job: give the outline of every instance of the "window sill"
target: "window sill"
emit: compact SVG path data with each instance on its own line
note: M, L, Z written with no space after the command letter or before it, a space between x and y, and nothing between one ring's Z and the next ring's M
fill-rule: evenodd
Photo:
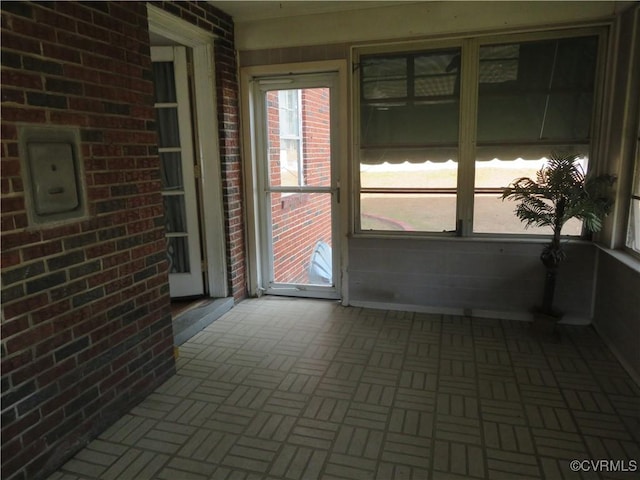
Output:
M484 234L476 234L472 236L462 237L455 236L455 233L450 232L434 233L412 233L402 232L402 234L378 232L357 232L349 235L349 238L356 239L380 239L397 240L401 241L410 240L442 241L443 240L461 242L508 243L523 243L546 244L551 240L551 235L530 235L514 234L510 235ZM563 236L560 240L564 243L578 244L581 245L596 244L591 241L572 236Z
M640 273L640 260L630 253L622 250L616 250L607 248L601 245L596 246L604 253L609 255L633 270Z

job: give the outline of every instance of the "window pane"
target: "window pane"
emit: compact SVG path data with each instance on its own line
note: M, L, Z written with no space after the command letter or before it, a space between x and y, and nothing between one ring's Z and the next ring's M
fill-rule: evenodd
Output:
M552 235L552 231L550 227L529 227L525 229L524 224L515 215L516 202L506 200L502 202L501 195L497 194L475 194L474 199L474 232L479 233L497 233L520 234ZM580 236L583 223L575 219L571 219L563 226L562 235L571 235Z
M271 185L288 186L300 186L299 170L300 154L300 141L297 139L288 139L280 138L280 178L278 183L274 183L278 178L272 178Z
M640 253L640 134L636 146L635 168L633 168L632 197L630 202L627 231L626 246L636 252Z
M493 193L486 193L476 192L474 199L474 233L503 233L536 234L547 235L552 233L550 228L526 227L515 215L516 202L508 200L502 201L501 196L502 189L508 186L516 179L526 177L536 180L536 174L545 165L548 149L567 152L568 146L557 145L549 147L481 147L477 149L478 159L475 171L475 189L493 189ZM566 223L562 231L562 235L581 235L582 222L574 219ZM582 158L578 162L586 172L588 164L586 147L573 149L573 153L582 154ZM515 158L519 153L523 156Z
M307 88L301 90L302 108L302 127L303 139L302 148L304 161L303 166L303 179L300 185L329 187L331 183L331 126L330 107L331 97L329 88Z
M163 197L165 213L165 225L167 233L186 233L186 215L185 204L183 195L168 195Z
M447 188L455 189L457 185L457 157L455 151L437 151L432 155L433 151L423 150L418 150L406 152L394 150L383 154L379 151L369 152L363 152L362 157L372 160L373 154L378 154L382 161L378 162L360 163L360 178L362 188ZM435 158L435 160L425 160Z
M459 88L460 62L460 57L456 50L452 52L442 52L425 55L416 56L414 60L414 73L415 77L414 90L415 97L427 97L450 96L455 94Z
M629 216L629 221L627 233L626 246L639 253L640 253L640 200L635 198L631 200Z
M587 168L587 157L588 153L587 146L545 145L546 146L477 147L476 154L475 188L505 188L516 179L522 177L536 178L536 174L545 164L547 156L553 151L562 152L570 152L581 157L579 163L586 172Z
M190 273L189 261L188 242L187 237L167 237L167 256L169 263L169 273Z
M315 186L327 187L331 185L331 133L330 110L330 88L307 88L293 90L267 91L266 96L269 167L270 173L268 185L282 187Z
M380 99L404 97L407 95L407 83L406 79L407 71L407 57L366 57L362 59L362 97L367 100L372 99Z
M177 108L156 108L157 120L157 127L159 138L159 147L180 147L179 128Z
M589 147L597 49L597 37L580 37L511 44L482 46L480 50L479 69L478 114L474 209L474 233L506 233L551 234L551 228L526 228L514 213L516 202L500 200L501 190L520 177L536 178L536 173L544 165L546 156L553 152L571 152L583 157L582 164L585 172ZM572 220L564 226L563 235L580 235L583 222ZM491 189L484 192L477 189Z
M299 124L300 120L299 113L299 90L283 90L278 92L279 108L280 135L298 137L299 135Z
M368 194L360 195L361 217L361 227L363 231L369 230L392 231L413 231L434 232L451 231L455 230L456 218L456 194Z
M422 145L434 144L439 145L456 144L458 139L459 103L457 99L444 101L427 105L415 105L409 106L405 104L399 105L371 106L363 105L361 110L362 132L362 146L383 145L387 146Z
M173 62L153 62L152 67L152 71L154 84L155 98L156 103L176 103L176 94L174 70Z
M361 141L363 146L382 145L397 146L430 145L456 145L458 136L460 56L460 49L451 49L445 51L425 52L401 56L377 57L363 57L361 79Z
M165 152L160 154L161 164L161 177L163 190L181 190L183 187L183 182L181 158L181 152Z
M332 241L332 224L331 219L332 193L299 193L283 196L278 192L270 193L273 264L273 281L280 283L309 284L333 284L331 251Z
M510 82L517 80L519 51L520 47L517 43L512 45L500 45L481 48L481 61L479 67L479 78L480 84L496 84Z
M583 37L516 44L484 46L480 48L480 78L478 104L478 142L519 141L535 142L552 139L562 139L585 142L589 140L597 50L597 37Z
M636 196L640 196L640 139L637 145L635 164L635 172L633 177L632 194Z

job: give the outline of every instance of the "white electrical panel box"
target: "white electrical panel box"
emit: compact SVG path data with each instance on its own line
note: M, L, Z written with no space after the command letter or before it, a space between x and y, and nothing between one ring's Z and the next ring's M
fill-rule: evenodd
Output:
M34 142L27 144L32 187L34 208L37 215L48 215L73 211L79 207L79 199L77 181L77 174L74 163L72 144L66 143Z
M30 224L35 225L54 224L59 222L79 219L87 216L87 206L83 167L80 155L80 131L75 127L57 126L23 125L18 128L18 132L21 166L24 178L27 212Z

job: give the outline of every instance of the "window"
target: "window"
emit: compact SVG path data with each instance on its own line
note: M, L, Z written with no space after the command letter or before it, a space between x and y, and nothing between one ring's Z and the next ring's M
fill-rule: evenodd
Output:
M513 213L515 204L501 200L502 189L518 177L535 175L543 164L545 155L553 151L568 151L579 154L586 170L591 145L599 35L596 31L582 32L569 36L565 34L555 39L540 34L510 42L507 37L478 40L472 39L444 48L398 52L378 53L369 48L360 50L357 54L359 83L359 231L457 232L460 236L475 233L527 233L548 234L551 230L524 227ZM581 235L581 222L571 221L565 227L563 234Z
M590 36L498 45L481 46L479 50L479 62L477 140L475 174L474 232L489 233L521 233L524 227L513 214L514 203L500 200L501 189L514 179L525 176L533 178L544 162L544 157L552 150L567 150L580 155L585 171L589 150L591 115L593 105L595 71L597 55L597 37ZM572 219L564 227L564 234L581 235L581 222ZM531 233L551 233L551 229L538 229Z
M635 164L630 202L628 223L627 230L626 247L637 254L640 254L640 123L639 121L638 134L636 141L636 149Z
M360 195L361 229L366 230L391 230L436 231L455 230L458 129L459 122L460 48L390 56L366 56L361 59L361 106Z

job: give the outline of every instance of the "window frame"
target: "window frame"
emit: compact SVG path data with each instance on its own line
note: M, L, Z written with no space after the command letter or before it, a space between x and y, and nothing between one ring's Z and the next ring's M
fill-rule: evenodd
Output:
M590 36L598 36L598 43L588 149L588 170L595 169L597 160L594 155L602 141L602 130L599 120L603 108L604 66L606 60L607 26L593 26L563 29L505 33L470 37L364 45L352 48L353 74L352 80L353 96L353 177L354 193L352 225L354 236L417 237L460 237L545 239L550 235L525 233L487 233L473 232L474 200L475 193L484 193L485 188L475 188L475 167L476 161L479 76L479 53L482 46L530 42ZM364 230L361 226L361 195L363 191L360 178L361 118L360 60L362 56L385 55L413 55L425 52L444 50L450 48L460 48L461 54L459 106L457 186L452 191L456 196L456 230L443 232L431 231ZM406 188L384 188L385 193L404 193ZM581 238L576 236L562 235L571 238Z
M631 218L633 211L633 200L640 200L640 195L635 193L636 189L640 189L640 108L637 115L636 135L634 149L634 154L630 171L631 176L629 196L626 200L628 205L627 214L625 218L625 230L623 250L639 260L640 258L640 247L637 251L629 245L630 230L632 229ZM634 238L635 242L640 246L640 238ZM640 215L640 210L635 214ZM640 217L635 220L640 222Z

